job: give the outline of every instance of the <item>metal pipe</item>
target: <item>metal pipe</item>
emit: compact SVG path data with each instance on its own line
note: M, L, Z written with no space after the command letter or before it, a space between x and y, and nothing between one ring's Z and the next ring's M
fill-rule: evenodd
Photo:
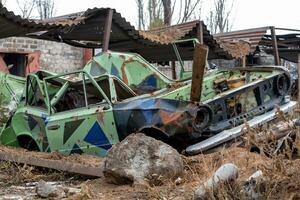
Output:
M197 35L197 39L198 39L200 44L204 44L203 33L203 23L201 20L200 22L196 24Z
M280 65L280 61L278 49L277 39L276 36L275 27L270 27L272 37L273 51L274 55L275 65L278 65L276 66Z
M105 52L108 50L109 46L110 36L112 23L113 11L112 9L109 9L107 13L107 14L105 22L104 32L103 36L102 47L102 51Z
M276 26L276 30L292 31L299 32L300 32L300 30L296 29L282 28L277 28Z

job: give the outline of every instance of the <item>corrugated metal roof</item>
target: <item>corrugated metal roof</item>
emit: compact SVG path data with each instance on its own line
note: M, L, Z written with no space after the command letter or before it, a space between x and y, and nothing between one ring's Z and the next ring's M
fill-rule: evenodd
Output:
M106 17L107 13L110 8L97 8L89 9L84 12L80 12L44 20L33 20L23 19L19 16L9 11L1 5L0 10L0 38L15 36L27 36L35 38L63 42L76 46L92 48L101 47ZM174 26L157 29L150 32L143 32L137 30L113 8L113 15L109 49L119 51L127 51L139 53L149 60L158 62L176 60L176 57L170 42L175 41L172 39L182 39L195 37L197 34L196 26L201 22L203 27L204 41L210 48L209 59L218 58L231 59L233 56L212 37L204 23L199 21L195 21ZM181 44L177 46L181 54L183 60L191 60L193 53L193 44ZM173 37L169 34L168 38L162 39L159 33L173 30L178 31L177 37Z
M262 40L264 36L271 27L263 27L259 28L247 29L244 30L228 32L224 33L214 34L214 37L222 41L228 42L231 43L242 41L246 42L250 44L250 51L253 52L254 52L256 48Z
M15 13L8 11L0 2L0 38L4 38L12 36L23 36L29 33L35 32L43 30L47 30L56 29L62 27L62 25L60 24L46 23L37 22L33 20L24 19L19 16L14 14Z
M294 30L298 33L287 34L281 35L276 35L276 36L278 47L279 54L280 58L296 63L298 63L298 56L300 53L300 30ZM267 47L266 50L267 53L273 53L273 49L269 47L273 46L272 45L272 39L271 35L265 35L260 44L265 46Z
M140 53L142 55L147 59L153 61L158 61L177 60L170 43L180 39L193 38L197 35L196 25L202 22L204 38L204 42L210 47L209 59L218 58L231 59L233 56L218 43L212 36L203 22L199 21L195 21L168 27L161 28L149 31L138 31L124 18L117 11L113 9L113 21L109 49L120 51L128 51ZM71 20L72 21L77 20L78 23L65 30L60 29L47 32L36 37L40 38L61 41L77 46L86 47L101 47L101 43L103 35L103 31L105 23L105 18L109 8L93 8L95 9L90 9L85 12L81 12L54 18L46 21L47 22L57 23L58 22L65 23ZM192 45L179 45L179 50L183 59L188 60L192 59L193 46ZM82 41L80 43L76 41Z
M182 39L193 38L197 38L197 25L202 23L203 31L203 39L204 43L210 47L210 50L213 50L215 55L210 58L239 58L245 55L248 55L250 50L248 42L234 42L224 41L218 38L213 36L207 28L207 26L201 21L197 20L195 21L189 22L162 28L154 29L155 30L140 32L147 37L151 37L163 42L171 42Z

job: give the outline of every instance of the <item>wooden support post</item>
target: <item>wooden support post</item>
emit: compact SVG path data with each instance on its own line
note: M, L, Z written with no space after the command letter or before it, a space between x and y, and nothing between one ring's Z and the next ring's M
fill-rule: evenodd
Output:
M171 61L171 65L172 75L172 79L176 80L177 79L176 72L176 65L175 61Z
M271 27L270 30L271 28L272 41L273 47L273 51L275 63L275 65L278 65L276 66L280 65L280 61L278 49L277 40L276 36L275 27Z
M300 101L300 91L299 93L300 87L300 54L298 54L298 62L297 66L298 76L298 81L297 85L298 83L297 94L297 99L299 103Z
M208 55L208 47L205 45L201 44L197 44L194 51L193 58L192 80L191 92L190 101L200 102L201 100L202 88L202 84L205 71L206 62Z
M199 39L200 44L204 44L203 33L203 23L204 22L200 21L201 22L196 24L197 36L198 41Z
M105 19L105 24L103 36L102 47L102 51L105 52L108 50L109 46L110 36L112 23L113 11L112 9L109 9L107 13L106 20Z
M246 67L246 56L242 56L244 57L240 58L240 66L244 68Z

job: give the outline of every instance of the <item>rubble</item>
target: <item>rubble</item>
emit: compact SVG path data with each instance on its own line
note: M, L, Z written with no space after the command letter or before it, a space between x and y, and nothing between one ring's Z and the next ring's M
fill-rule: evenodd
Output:
M256 199L262 196L262 194L256 190L258 190L257 184L258 186L258 181L262 179L263 177L263 172L260 170L259 170L254 173L248 178L246 183L245 184L244 189L251 198Z
M238 174L239 170L237 166L231 163L229 163L222 165L212 176L212 177L207 180L204 184L199 186L195 191L194 195L194 199L196 200L205 198L207 194L207 192L212 191L216 189L220 183L225 182L229 182L234 181L238 178Z
M112 147L108 152L104 165L104 175L108 181L117 184L122 184L133 183L135 184L148 182L155 185L162 184L164 180L167 180L171 178L175 178L183 172L183 162L179 153L169 145L140 133L129 135L126 139Z
M36 187L36 192L38 196L43 198L54 197L59 197L57 196L63 197L66 195L60 193L64 191L60 191L56 188L58 187L53 186L53 185L42 180L40 181L39 181Z

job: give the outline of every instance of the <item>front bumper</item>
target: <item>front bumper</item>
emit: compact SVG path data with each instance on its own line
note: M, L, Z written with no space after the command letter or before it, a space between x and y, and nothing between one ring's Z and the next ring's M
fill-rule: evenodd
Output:
M225 130L205 140L187 147L185 151L188 155L193 155L201 153L218 146L224 143L234 139L242 135L242 131L245 126L244 124L238 126L228 130ZM261 115L257 116L252 119L248 121L249 126L252 127L256 127L260 125L264 124L276 118L276 113L277 109L275 107L274 109ZM279 109L285 113L289 112L290 111L297 106L297 102L293 101L291 101L279 107Z

